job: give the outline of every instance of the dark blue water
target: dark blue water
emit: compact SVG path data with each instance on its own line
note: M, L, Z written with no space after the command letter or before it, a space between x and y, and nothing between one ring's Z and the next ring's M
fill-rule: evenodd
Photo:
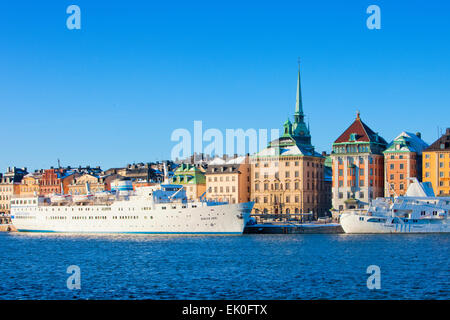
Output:
M0 277L0 299L450 299L449 235L255 235L233 236L72 236L67 235L0 233ZM378 265L381 270L381 290L368 290L366 283L367 279L366 268L370 265ZM65 272L69 265L78 265L81 270L81 290L69 290L65 284L69 275Z

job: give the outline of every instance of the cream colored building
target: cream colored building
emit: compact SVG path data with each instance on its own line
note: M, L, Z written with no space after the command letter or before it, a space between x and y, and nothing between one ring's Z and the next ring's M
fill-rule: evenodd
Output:
M0 177L0 213L7 214L11 213L10 212L10 201L12 196L18 193L19 189L19 187L18 189L19 184L14 182L12 179L8 178Z
M251 156L251 199L255 202L253 213L268 218L273 217L300 218L306 216L311 219L326 215L329 208L329 184L325 184L324 170L325 157L315 151L311 143L310 131L304 120L300 83L300 72L299 70L297 85L297 97L293 123L288 119L284 124L283 136L269 143L268 147Z

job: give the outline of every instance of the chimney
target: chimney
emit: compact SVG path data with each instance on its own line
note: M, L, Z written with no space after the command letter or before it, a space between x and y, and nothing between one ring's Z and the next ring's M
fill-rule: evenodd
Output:
M446 131L446 135L450 135L450 128L447 128Z
M224 161L225 160L227 159L227 155L225 154L224 153L222 157Z
M327 155L326 151L322 151L322 156L324 157L328 156Z
M235 159L239 156L235 153L234 156Z
M420 132L416 132L416 136L421 139L421 133Z

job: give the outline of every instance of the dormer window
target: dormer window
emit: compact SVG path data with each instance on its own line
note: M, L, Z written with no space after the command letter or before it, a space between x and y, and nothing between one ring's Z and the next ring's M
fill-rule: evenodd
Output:
M357 135L356 133L351 133L350 136L349 141L356 141Z

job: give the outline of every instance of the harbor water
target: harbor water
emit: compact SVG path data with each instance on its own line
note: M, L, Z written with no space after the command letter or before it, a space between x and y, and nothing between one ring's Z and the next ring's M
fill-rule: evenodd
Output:
M0 264L1 268L0 299L450 299L450 270L449 259L450 234L407 235L283 234L230 236L191 236L81 235L0 233ZM68 276L67 268L73 264L80 268L81 289L68 290L67 283ZM372 265L378 266L380 270L380 289L368 289L367 284L367 268Z

